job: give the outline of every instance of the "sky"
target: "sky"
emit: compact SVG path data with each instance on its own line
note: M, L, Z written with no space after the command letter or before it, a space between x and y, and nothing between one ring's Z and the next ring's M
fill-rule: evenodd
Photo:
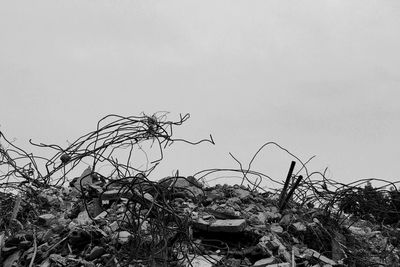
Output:
M195 141L213 135L216 145L203 144L196 146L176 143L165 151L165 158L154 175L161 177L170 175L177 170L185 176L209 168L238 168L238 164L229 155L229 151L246 166L259 147L266 142L275 141L303 160L316 156L308 166L312 171L322 171L328 166L327 177L342 182L374 177L397 182L400 157L400 88L400 3L395 0L378 0L234 1L207 1L61 0L2 0L0 4L0 130L27 151L37 151L27 144L27 140L46 143L55 143L63 146L95 128L98 120L107 114L136 115L167 111L171 120L178 120L179 114L191 113L191 119L175 130L176 137ZM259 154L252 167L256 170L281 180L285 177L292 157L274 147L268 147Z

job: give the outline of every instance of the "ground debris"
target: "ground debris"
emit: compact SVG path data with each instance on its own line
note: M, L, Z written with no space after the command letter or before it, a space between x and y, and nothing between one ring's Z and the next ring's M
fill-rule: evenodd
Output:
M385 213L369 209L367 204L358 208L348 197L360 192L367 194L355 202L360 203L369 195L373 199L378 199L375 191L368 187L364 191L347 185L333 191L326 184L326 178L316 182L292 174L296 163L292 162L285 185L279 183L281 189L268 191L249 179L250 170L235 170L244 176L241 184L208 185L207 180L201 172L192 176L173 175L159 179L149 179L149 175L162 158L147 162L145 171L135 168L130 160L124 165L111 156L115 150L122 148L134 150L148 140L159 145L160 152L174 141L182 141L192 144L203 142L213 143L212 138L195 143L179 139L173 140L171 127L182 123L188 118L183 116L179 122L167 122L163 116L118 117L102 127L100 121L96 131L83 136L65 149L52 145L37 145L41 147L49 147L58 151L54 158L46 162L47 175L42 175L33 156L16 148L1 135L3 143L14 149L8 149L0 145L0 163L10 170L2 177L4 181L12 176L20 179L17 185L6 182L1 183L0 200L0 265L8 267L101 266L175 266L179 267L200 266L204 267L223 266L239 267L244 266L272 267L311 266L400 266L400 228L383 220L395 215L391 210ZM93 165L86 166L81 175L72 179L66 179L66 174L80 164L86 156L93 160ZM114 167L108 175L97 165L104 162ZM21 158L30 161L22 167L17 166ZM400 201L392 190L392 205ZM390 202L385 195L382 204ZM220 170L207 170L210 174Z

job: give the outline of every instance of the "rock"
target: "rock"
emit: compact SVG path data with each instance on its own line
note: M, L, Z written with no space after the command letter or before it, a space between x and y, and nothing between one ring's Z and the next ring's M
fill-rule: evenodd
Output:
M109 226L112 232L114 232L118 230L119 229L119 225L117 221L113 221L115 222L112 222Z
M222 266L233 267L240 267L244 265L241 265L241 263L242 261L239 259L231 258L227 258L229 259L224 260L223 264L225 264ZM247 266L246 264L245 266Z
M91 261L100 257L105 253L105 249L103 247L99 246L95 246L87 256L86 259L90 261Z
M283 233L283 229L279 224L275 223L274 223L270 225L270 231L278 234L282 234Z
M133 195L130 191L118 189L111 189L106 191L101 194L100 195L102 203L104 204L104 201L117 200L123 197L128 198L132 197Z
M267 211L263 213L265 217L265 220L269 222L279 220L281 218L281 214L278 212Z
M289 213L287 214L285 214L281 219L279 223L282 225L287 226L288 226L292 223L293 219L293 214Z
M286 262L284 263L279 263L268 265L268 267L290 267L290 263Z
M307 228L304 224L300 222L296 222L296 223L291 224L291 229L295 232L304 232L308 229Z
M88 168L84 170L80 177L77 177L72 180L70 184L73 187L80 191L87 185L89 185L93 183L92 170L93 169L89 166Z
M194 256L195 255L188 255L188 259L191 261L185 266L198 267L211 267L218 263L221 259L222 257L215 255L202 256L198 255Z
M119 243L124 244L126 244L128 242L131 235L128 231L121 231L117 233L116 238L117 238Z
M252 265L256 267L261 267L268 266L274 263L275 259L274 257L268 257L270 258L266 258L259 260Z
M214 209L207 209L205 210L216 218L221 219L241 219L241 214L239 211L235 211L233 208L222 205L221 205Z
M3 263L3 267L7 267L18 266L20 265L15 265L18 261L19 260L21 255L21 251L19 250L15 252L9 256L8 257Z
M239 187L240 188L235 188L234 191L235 194L238 198L243 199L247 197L251 194L249 191Z
M85 210L81 212L80 212L77 218L75 219L74 219L78 225L87 225L91 223L92 221L92 220L89 216L86 210Z
M194 223L194 227L198 229L207 231L212 232L241 232L245 229L246 225L246 220L244 219L234 219L220 220L216 220L213 222L208 222L200 218L197 222Z
M101 220L106 218L108 214L108 212L106 211L104 211L102 212L95 217L94 219L97 220Z
M316 251L311 249L306 249L306 251L304 252L307 256L312 257L326 264L335 265L336 265L336 262L323 255Z
M48 226L49 226L55 221L56 217L55 215L51 214L43 214L38 217L39 218L39 222L40 222L45 225Z
M48 258L43 262L42 263L40 266L41 267L51 267L51 262L49 258Z
M100 204L100 202L99 198L93 198L93 199L87 206L87 208L92 218L94 218L98 216L99 214L103 212L103 210Z
M261 213L257 215L251 215L251 217L246 221L248 221L250 225L264 225L264 221L262 217L261 218L260 220L260 214L263 214Z
M346 255L342 247L345 247L346 245L346 237L340 233L339 232L335 232L334 234L334 238L333 238L331 243L332 245L332 258L334 261L338 261L343 259L347 256Z
M188 176L190 177L184 178L186 177L168 177L164 178L159 181L159 184L166 187L175 197L185 197L195 199L200 196L204 194L202 188L202 184L197 181L194 177Z

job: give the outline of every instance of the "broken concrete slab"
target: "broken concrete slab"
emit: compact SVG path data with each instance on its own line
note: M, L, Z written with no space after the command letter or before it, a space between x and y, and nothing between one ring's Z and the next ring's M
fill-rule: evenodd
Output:
M200 218L197 222L194 222L194 227L200 230L202 230L212 232L227 232L225 233L234 232L241 232L245 229L246 225L246 220L244 219L232 219L220 220L216 220L212 222L208 222Z

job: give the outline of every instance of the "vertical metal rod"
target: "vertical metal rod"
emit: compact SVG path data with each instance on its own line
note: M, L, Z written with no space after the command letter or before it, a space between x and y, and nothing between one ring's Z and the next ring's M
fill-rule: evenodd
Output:
M296 162L294 161L292 161L288 172L286 180L284 186L280 195L279 204L278 203L279 209L281 209L282 203L284 200L286 196L286 192L290 182L291 178Z
M280 208L280 212L282 212L284 209L287 203L292 196L296 188L297 188L301 181L303 177L304 176L300 175L293 186L292 187L288 194L287 195L286 199L283 202Z

